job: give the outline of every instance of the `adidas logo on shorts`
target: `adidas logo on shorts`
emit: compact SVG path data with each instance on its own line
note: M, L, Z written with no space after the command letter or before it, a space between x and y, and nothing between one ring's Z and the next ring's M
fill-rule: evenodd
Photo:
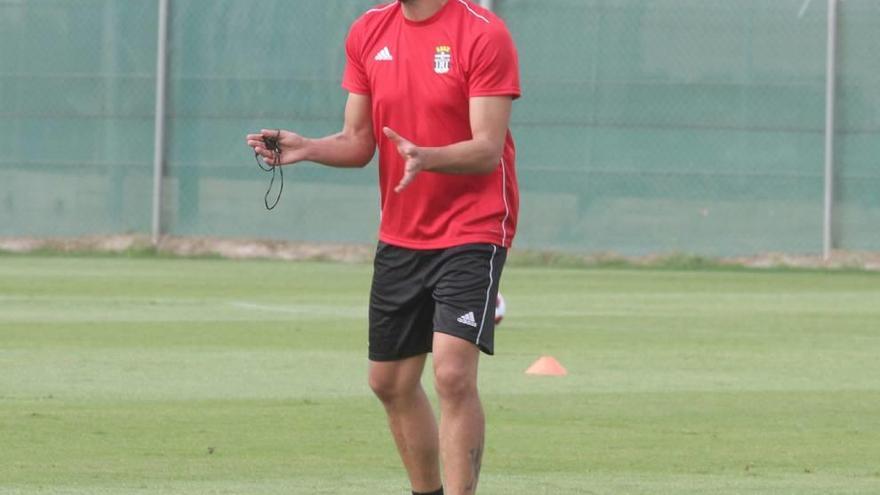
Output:
M473 311L463 315L457 318L458 322L475 328L478 326Z

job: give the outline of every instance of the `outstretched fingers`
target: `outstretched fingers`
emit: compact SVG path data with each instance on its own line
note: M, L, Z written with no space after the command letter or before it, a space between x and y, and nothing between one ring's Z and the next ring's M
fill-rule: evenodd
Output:
M415 178L418 173L425 168L424 161L418 147L410 141L402 137L395 131L389 127L384 127L383 132L391 142L395 144L400 155L404 158L405 162L404 174L401 180L395 188L395 192L399 193L405 189Z
M405 189L414 179L419 171L407 167L401 180L395 188L395 192L399 193Z
M403 139L402 137L389 127L387 126L382 129L386 136L396 144L399 144Z
M389 127L384 127L383 131L388 138L390 140L396 145L400 154L404 156L409 156L415 147L413 143L400 135Z

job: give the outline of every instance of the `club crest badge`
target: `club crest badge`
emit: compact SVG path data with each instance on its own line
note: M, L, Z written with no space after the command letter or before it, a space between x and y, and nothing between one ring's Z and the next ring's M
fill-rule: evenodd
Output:
M438 74L445 74L449 72L452 58L451 53L451 46L438 46L435 48L434 65L434 71Z

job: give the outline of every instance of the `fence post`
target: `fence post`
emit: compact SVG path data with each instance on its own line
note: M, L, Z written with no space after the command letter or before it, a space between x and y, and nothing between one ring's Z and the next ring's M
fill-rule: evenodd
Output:
M167 59L169 0L159 0L158 38L157 43L155 119L154 138L153 188L152 213L152 244L156 246L162 233L162 197L164 173L165 138L166 93L167 81Z
M824 187L823 247L823 257L826 261L830 259L834 247L833 230L834 182L835 138L836 86L836 74L838 26L838 0L828 0L827 59L826 90L825 158Z

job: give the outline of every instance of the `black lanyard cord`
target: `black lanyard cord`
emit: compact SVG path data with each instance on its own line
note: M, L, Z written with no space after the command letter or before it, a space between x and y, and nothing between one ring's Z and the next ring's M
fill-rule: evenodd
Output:
M269 186L264 197L264 203L267 210L271 210L275 208L280 200L284 188L283 170L280 164L281 152L279 141L280 135L280 128L274 138L270 137L264 137L263 140L267 148L273 152L275 165L271 166L262 162L259 153L255 152L255 159L260 169L267 172L271 171L272 175ZM270 207L269 200L269 196L274 184L276 176L276 169L280 177L280 187L274 201Z

